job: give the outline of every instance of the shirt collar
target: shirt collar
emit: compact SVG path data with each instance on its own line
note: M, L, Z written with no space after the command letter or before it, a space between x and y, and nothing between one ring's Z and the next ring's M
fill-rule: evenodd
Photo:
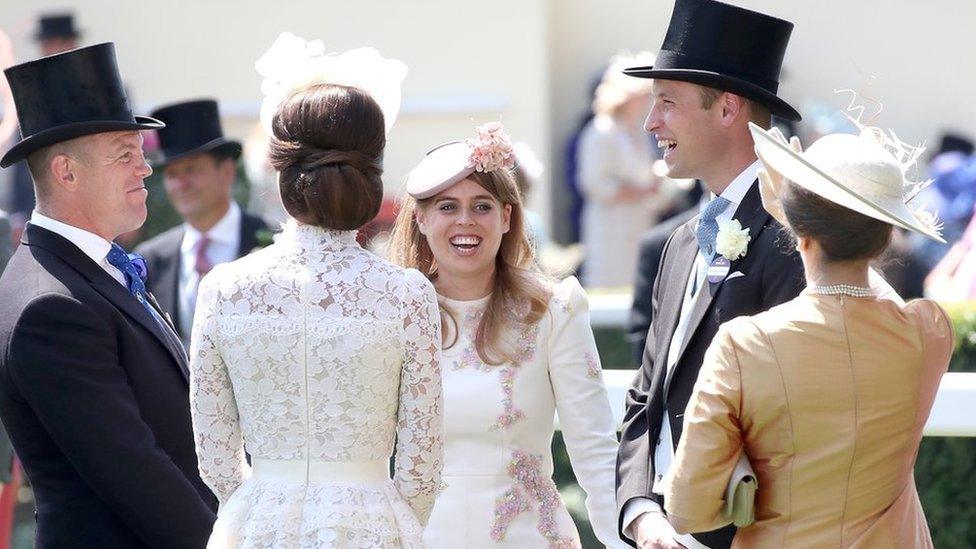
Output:
M70 241L97 264L103 264L112 246L111 242L93 233L56 220L41 214L35 209L31 215L29 223L56 233Z
M240 208L236 202L232 201L226 213L206 234L211 241L227 244L233 244L238 237L240 222L242 215ZM194 248L203 235L201 232L193 227L188 223L184 223L184 236L181 247L181 250L185 252Z
M729 201L732 205L737 206L740 204L744 197L758 177L758 171L762 165L758 159L751 164L732 181L720 195L723 198Z

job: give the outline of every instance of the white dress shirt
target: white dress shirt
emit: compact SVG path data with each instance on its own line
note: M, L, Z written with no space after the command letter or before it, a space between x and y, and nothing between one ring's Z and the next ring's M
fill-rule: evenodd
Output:
M122 272L107 261L107 256L111 248L112 243L93 233L61 222L46 216L34 210L31 215L29 223L36 226L49 230L67 239L122 285L127 287L125 277Z
M689 327L689 314L698 290L702 287L705 276L704 262L700 253L696 257L687 282L678 323L669 345L665 383L665 388L669 384L674 367L679 357L680 348ZM674 458L674 443L667 409L665 408L653 456L655 475L651 492L663 495L662 480ZM731 220L743 198L757 178L761 164L757 159L734 179L719 196L729 201L725 209L715 217L719 225ZM664 512L659 504L649 498L636 498L627 503L623 510L623 534L634 540L632 529L633 521L644 512ZM690 549L708 549L690 535L679 535L675 539Z
M205 234L211 240L205 252L211 266L236 260L240 244L240 230L242 214L238 205L232 201L226 214L206 233L202 233L187 223L183 224L184 234L180 249L181 258L178 285L178 301L180 328L184 336L184 342L188 344L192 327L196 296L200 278L195 269L197 244Z

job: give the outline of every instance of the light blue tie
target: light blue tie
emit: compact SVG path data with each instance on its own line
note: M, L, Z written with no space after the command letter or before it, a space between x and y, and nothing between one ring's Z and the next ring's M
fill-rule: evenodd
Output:
M727 199L719 196L712 199L705 207L701 213L696 231L696 236L699 246L699 250L704 260L706 265L710 264L715 255L716 239L718 231L718 224L716 219L727 207L731 202Z

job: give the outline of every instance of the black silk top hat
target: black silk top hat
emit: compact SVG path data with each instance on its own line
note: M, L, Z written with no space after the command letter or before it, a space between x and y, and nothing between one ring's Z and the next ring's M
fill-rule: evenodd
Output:
M933 156L948 152L959 152L967 156L973 154L974 150L974 143L965 137L957 134L950 133L946 133L941 136L940 145Z
M40 17L39 26L34 35L35 40L42 40L56 38L78 38L80 34L74 26L74 19L72 14L53 14Z
M12 92L19 120L22 139L11 148L0 160L0 167L6 167L27 157L30 153L53 144L92 134L116 131L134 131L164 127L162 122L149 117L133 116L117 66L114 43L103 43L46 57L10 67L4 71Z
M161 150L160 164L165 164L193 154L209 152L224 153L236 160L241 155L241 143L226 139L222 131L217 102L211 99L202 99L173 104L158 108L150 116L162 121L167 127L158 131Z
M684 81L727 91L764 104L773 114L789 120L800 120L801 116L795 109L777 96L781 68L793 26L790 22L756 12L712 0L676 0L670 24L654 65L625 69L625 74L636 77Z

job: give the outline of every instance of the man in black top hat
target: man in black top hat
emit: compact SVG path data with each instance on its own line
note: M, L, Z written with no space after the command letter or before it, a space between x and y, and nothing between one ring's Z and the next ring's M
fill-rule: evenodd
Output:
M267 231L267 226L260 218L244 213L233 199L232 189L236 174L236 162L242 152L240 142L226 139L223 135L216 101L207 99L184 102L157 109L151 116L167 124L158 133L163 156L160 163L168 197L185 223L142 244L137 251L145 257L149 266L148 288L157 296L163 309L171 315L179 333L188 349L197 289L202 277L215 265L242 257L258 246L258 232Z
M143 155L141 130L163 127L156 119L132 115L117 67L114 44L104 43L14 66L4 71L14 95L22 137L0 160L1 167L26 158L33 175L38 202L20 244L0 279L0 415L33 487L36 507L36 547L137 547L198 548L206 545L215 517L216 499L199 476L189 408L189 378L187 358L178 338L143 282L144 264L112 242L117 236L140 227L147 216L144 179L152 172Z
M33 36L40 46L43 57L65 52L78 47L78 41L81 33L75 28L73 14L69 13L42 15L39 20L38 27Z
M656 136L671 178L699 178L713 196L697 216L677 228L666 242L651 298L652 316L641 367L628 393L617 468L617 498L621 538L640 547L729 547L735 531L732 527L693 536L677 534L666 518L662 482L681 438L683 417L707 349L720 324L738 316L755 314L796 297L804 284L802 264L780 235L780 227L762 207L756 176L760 167L748 127L750 121L768 129L772 113L793 121L801 118L796 110L776 95L780 70L793 24L776 18L712 0L677 0L664 42L653 67L637 67L624 71L631 76L654 79L652 107L644 128ZM748 243L733 250L719 244L718 235L737 229L736 222L748 236Z

